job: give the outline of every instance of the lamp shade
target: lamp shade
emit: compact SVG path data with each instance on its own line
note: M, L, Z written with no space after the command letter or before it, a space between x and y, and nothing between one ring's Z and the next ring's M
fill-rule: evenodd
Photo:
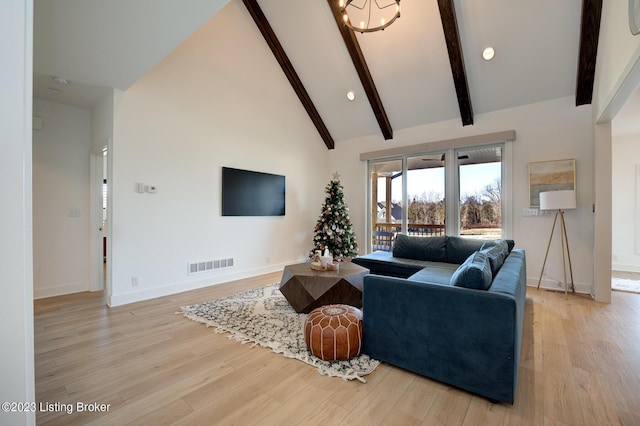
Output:
M576 209L576 194L574 190L560 190L558 191L554 191L542 192L539 194L540 198L540 210L561 210Z

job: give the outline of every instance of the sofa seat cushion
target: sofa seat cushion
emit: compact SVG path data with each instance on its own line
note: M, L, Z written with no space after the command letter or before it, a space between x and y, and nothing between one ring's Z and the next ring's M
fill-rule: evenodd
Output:
M354 258L352 262L370 270L371 274L387 276L392 276L402 278L407 278L425 268L429 268L443 264L440 262L435 262L393 257L392 252L378 251ZM455 269L459 265L451 265Z
M407 278L408 280L429 283L433 284L450 285L451 277L457 269L458 265L446 263L434 263Z
M393 254L394 258L399 258L439 262L447 262L447 236L427 237L413 237L402 234L398 234L394 243Z
M454 286L475 289L486 290L491 286L492 276L489 260L486 254L478 251L469 256L462 265L458 267L451 277L450 283Z

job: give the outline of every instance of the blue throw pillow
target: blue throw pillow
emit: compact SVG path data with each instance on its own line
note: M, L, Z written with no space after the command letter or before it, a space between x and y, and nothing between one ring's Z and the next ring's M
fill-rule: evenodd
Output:
M495 276L501 267L509 253L508 245L505 240L495 240L493 246L481 249L480 252L486 254L489 260L489 263L491 268L492 276Z
M448 262L451 263L461 264L472 254L477 251L494 246L497 242L504 242L507 246L507 256L515 244L514 240L484 240L480 239L456 236L449 236L447 243L447 252Z
M481 252L475 252L467 258L463 264L461 264L451 277L450 284L454 286L476 289L485 290L491 286L492 278L492 274L491 269L487 255Z

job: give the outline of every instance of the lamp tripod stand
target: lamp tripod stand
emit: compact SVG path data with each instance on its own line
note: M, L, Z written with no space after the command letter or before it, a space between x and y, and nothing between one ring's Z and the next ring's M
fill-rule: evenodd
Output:
M569 245L564 217L564 211L559 208L556 212L547 248L537 288L540 288L541 281L548 256L550 247L558 217L560 217L561 241L564 279L565 287L565 299L567 298L568 288L566 265L566 260L568 260L571 283L571 290L574 294L575 291ZM566 257L565 254L565 245L566 247Z

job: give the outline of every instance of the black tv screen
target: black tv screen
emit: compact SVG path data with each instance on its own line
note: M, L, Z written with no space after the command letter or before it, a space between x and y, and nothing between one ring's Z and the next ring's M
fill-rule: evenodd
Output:
M222 167L222 216L285 216L285 176L225 167Z

